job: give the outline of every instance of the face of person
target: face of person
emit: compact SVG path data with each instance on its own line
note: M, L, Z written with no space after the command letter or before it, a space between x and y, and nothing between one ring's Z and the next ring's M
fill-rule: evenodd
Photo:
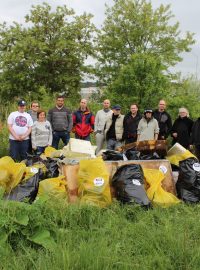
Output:
M119 108L119 110L115 109L113 109L113 114L115 115L119 115L121 111Z
M166 108L166 104L164 100L160 100L158 107L159 111L164 111Z
M64 103L64 98L57 98L56 102L56 106L60 108L63 107Z
M25 112L26 108L26 106L18 106L18 111L22 113Z
M138 111L138 109L136 105L131 105L130 110L132 114L136 115Z
M82 99L80 103L80 107L82 110L86 110L87 105L87 101L84 99Z
M105 109L109 109L110 107L110 101L108 100L104 100L103 105L104 110Z
M147 119L150 119L152 117L152 113L151 112L147 112L145 115Z
M37 112L39 108L39 104L37 103L32 103L31 109L33 110L31 111Z
M179 114L180 117L182 118L187 116L187 112L185 111L180 111Z
M41 112L38 117L38 120L41 122L45 121L46 117L45 113L43 112Z

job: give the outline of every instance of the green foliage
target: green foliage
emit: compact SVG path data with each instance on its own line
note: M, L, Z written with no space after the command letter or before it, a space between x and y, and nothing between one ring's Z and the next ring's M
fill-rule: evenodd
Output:
M181 205L167 209L156 208L152 210L146 211L137 206L121 206L115 203L109 208L104 209L88 206L66 205L65 201L52 201L42 202L38 201L31 205L0 200L0 226L1 230L0 239L1 244L0 247L1 265L2 269L39 269L121 269L199 269L199 265L200 261L199 256L200 233L199 218L199 205L193 206Z
M115 103L120 103L124 108L129 108L131 103L135 102L139 104L142 110L146 107L154 108L157 106L159 99L164 98L164 95L167 95L167 91L169 88L170 82L167 76L162 73L164 68L159 59L147 54L134 54L131 58L129 64L123 66L119 72L118 77L109 86L105 94Z
M171 113L174 119L177 118L178 114L178 109L182 107L184 107L188 109L191 118L196 119L200 116L200 109L199 105L200 99L200 83L196 78L192 77L187 77L189 78L183 79L179 78L177 81L171 84L171 88L167 99L168 103L168 109Z
M165 68L166 70L181 60L180 53L190 50L190 46L194 43L193 34L187 32L184 38L179 29L179 23L172 24L173 15L168 4L167 6L162 5L158 8L154 10L150 1L142 0L114 0L114 5L111 7L107 7L106 14L106 18L104 22L103 27L99 32L98 39L98 47L99 53L98 57L99 63L99 74L102 79L109 81L118 76L118 73L122 66L128 64L131 60L133 54L143 53L152 55L159 59Z
M93 54L92 45L92 34L95 29L94 25L90 22L92 16L85 14L78 16L75 15L73 10L69 9L65 6L61 7L57 7L55 11L52 11L50 6L46 3L32 7L30 14L26 16L26 23L25 28L15 22L11 27L4 24L1 25L0 30L1 43L0 44L0 66L1 70L0 81L0 89L1 97L5 99L11 98L22 95L28 94L32 97L38 97L45 93L66 92L68 96L77 97L80 86L81 77L83 72L89 72L84 63L87 56Z

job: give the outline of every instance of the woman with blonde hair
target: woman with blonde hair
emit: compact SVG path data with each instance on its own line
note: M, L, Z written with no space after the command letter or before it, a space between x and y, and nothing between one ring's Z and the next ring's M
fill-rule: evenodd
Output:
M182 107L183 108L179 108L179 116L175 121L172 127L171 134L173 139L172 143L174 144L177 142L187 149L188 149L191 142L191 133L193 124L193 120L189 118L189 112L186 108Z

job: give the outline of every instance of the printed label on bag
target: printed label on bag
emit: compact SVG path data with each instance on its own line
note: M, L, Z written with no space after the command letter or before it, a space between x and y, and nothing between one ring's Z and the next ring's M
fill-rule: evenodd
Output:
M103 185L104 185L104 179L100 177L98 177L94 179L94 185L98 187L99 187Z
M39 170L37 169L39 168L33 167L30 169L30 172L35 174L38 173Z
M200 172L200 163L194 163L193 165L193 169L198 172Z
M164 165L160 165L159 170L164 174L168 173L167 172L167 169Z
M140 186L142 184L138 181L140 180L134 179L132 179L132 183L135 185Z

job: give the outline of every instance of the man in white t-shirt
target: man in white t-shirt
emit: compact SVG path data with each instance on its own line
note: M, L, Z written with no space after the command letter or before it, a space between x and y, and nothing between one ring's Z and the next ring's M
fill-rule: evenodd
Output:
M30 115L26 112L25 113L26 107L26 103L23 99L18 102L18 111L12 112L9 116L7 121L8 127L10 134L9 133L10 151L10 156L15 160L20 161L24 159L26 159L29 146L29 136L31 132L33 121Z

